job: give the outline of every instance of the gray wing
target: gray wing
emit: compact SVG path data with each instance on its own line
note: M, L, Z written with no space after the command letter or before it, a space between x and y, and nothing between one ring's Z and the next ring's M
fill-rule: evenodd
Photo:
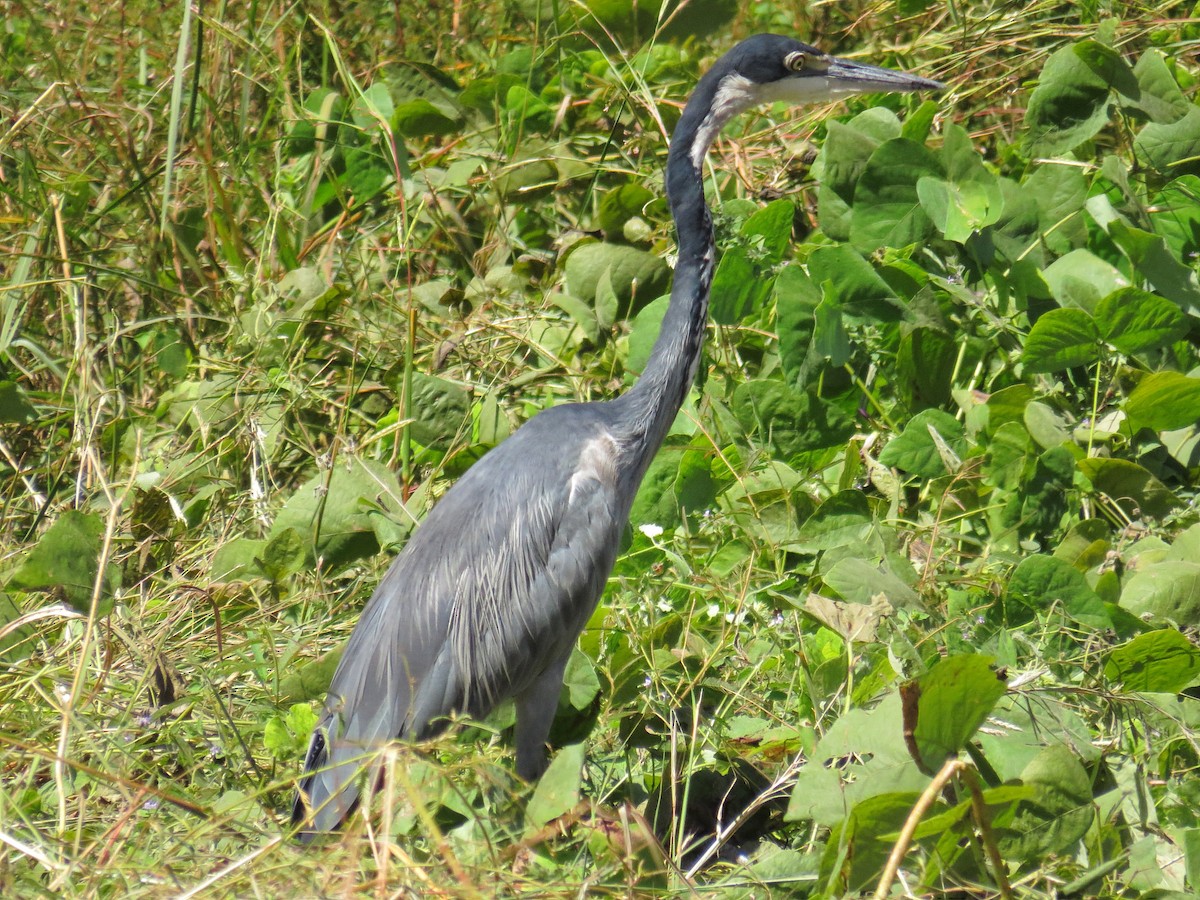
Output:
M432 736L453 711L482 717L501 701L528 688L546 668L567 654L592 612L611 570L629 502L618 497L615 444L595 418L596 407L568 406L542 412L473 466L436 505L383 578L362 614L331 683L324 710L311 742L299 791L307 797L314 831L330 831L355 807L364 754L393 738L421 739ZM309 818L298 794L294 820Z

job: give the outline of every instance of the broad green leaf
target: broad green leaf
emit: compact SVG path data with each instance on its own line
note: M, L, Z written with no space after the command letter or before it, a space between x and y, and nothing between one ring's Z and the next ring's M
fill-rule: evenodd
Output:
M1073 51L1094 73L1108 85L1120 93L1134 94L1139 91L1138 83L1132 70L1116 49L1096 40L1084 40L1072 45Z
M862 896L875 881L891 853L895 838L921 795L914 791L880 794L866 798L854 806L847 817L832 829L821 860L820 880L829 888L829 896ZM929 810L934 816L944 810L944 804L936 801Z
M850 358L851 350L849 336L843 320L843 312L836 293L831 284L826 282L823 299L814 312L814 326L812 344L812 352L817 358L831 366L837 368L845 365Z
M1158 172L1175 176L1190 172L1194 174L1200 165L1200 107L1192 103L1186 115L1174 122L1163 124L1152 122L1143 127L1134 138L1134 151L1139 160Z
M0 424L9 423L21 424L31 422L37 417L36 411L26 398L24 392L19 385L11 381L0 381Z
M1034 611L1048 611L1055 607L1061 608L1070 617L1081 624L1095 628L1111 628L1111 620L1101 600L1087 583L1082 573L1063 560L1052 556L1034 554L1024 558L1013 571L1008 583L1008 595Z
M444 136L457 130L459 122L425 99L414 99L396 104L391 116L391 125L394 131L406 137Z
M1091 457L1078 461L1079 470L1091 481L1094 488L1114 502L1128 515L1135 515L1135 511L1157 518L1163 517L1180 502L1162 482L1140 465L1124 459Z
M1022 185L1022 189L1036 202L1040 238L1053 253L1064 254L1082 245L1087 240L1087 226L1084 208L1089 184L1079 165L1058 165L1049 161L1036 167Z
M267 540L244 538L237 538L221 543L213 556L208 575L211 581L217 584L266 578L266 574L261 565L261 557L267 544Z
M1161 124L1170 124L1184 117L1190 109L1190 104L1177 83L1161 52L1153 47L1144 52L1133 69L1137 90L1119 98L1122 105L1140 111L1153 122Z
M823 735L809 762L798 774L785 817L787 821L808 820L827 827L834 826L845 819L848 810L867 798L890 793L923 790L930 780L919 769L908 753L903 736L904 726L899 692L893 691L872 710L852 709L838 717Z
M1175 303L1192 316L1200 317L1200 283L1194 270L1173 256L1163 237L1114 220L1106 225L1108 234L1126 255L1139 273L1146 278L1156 291Z
M926 176L917 181L917 195L922 209L934 226L947 240L963 243L974 233L999 220L1003 205L1003 200L998 181L993 180L991 185L977 181L958 183Z
M1200 378L1190 377L1177 372L1166 371L1152 373L1144 376L1131 393L1124 404L1125 413L1138 425L1160 431L1189 427L1200 423Z
M1050 309L1035 322L1028 335L1021 358L1024 369L1031 373L1050 373L1095 362L1099 355L1099 333L1092 316L1082 310L1073 308Z
M973 654L965 654L942 659L916 681L919 691L917 720L914 735L922 760L928 769L935 771L950 757L960 752L990 713L994 705L1006 693L1007 685L994 669L992 657Z
M1103 299L1095 309L1095 321L1102 339L1123 353L1134 355L1165 347L1185 336L1189 326L1185 316L1176 305L1163 298L1129 286L1114 292Z
M872 252L883 247L904 247L927 239L933 232L933 224L922 208L917 190L917 183L924 177L941 178L943 174L939 160L925 147L903 138L896 138L883 144L873 152L855 188L851 216L850 242L861 252Z
M768 295L774 279L764 278L765 274L750 257L751 250L744 246L732 246L723 252L712 281L709 314L715 323L726 325L738 324L745 317L755 312Z
M642 183L631 182L608 192L600 202L598 214L598 223L607 238L621 235L626 222L636 216L641 216L646 205L655 197Z
M589 708L601 690L599 678L591 659L578 648L574 648L564 674L563 686L566 690L567 701L574 710L585 710Z
M1092 778L1075 755L1063 745L1051 745L1039 753L1020 774L1023 784L1037 787L1037 798L1021 803L1015 818L1000 830L999 842L1002 855L1006 860L1018 860L1030 865L1039 865L1051 854L1070 851L1089 829L1095 817L1092 795Z
M0 591L0 629L3 633L0 637L0 664L12 664L29 656L36 644L40 634L30 623L11 629L10 625L22 616L22 612L7 593Z
M120 571L109 561L103 573L98 570L103 549L105 525L101 516L68 509L58 516L28 553L10 581L10 585L32 591L60 591L64 599L79 612L87 613L99 578L99 599L98 612L104 616L111 608L113 594L120 582Z
M893 607L917 607L920 598L915 590L890 570L886 565L876 565L866 560L852 557L846 557L837 561L822 577L826 584L846 600L861 604L869 604L876 595L883 594Z
M950 414L938 409L927 409L914 416L905 427L902 433L891 440L879 456L879 461L885 465L892 466L915 475L932 478L948 474L947 463L931 430L961 459L966 450L965 432L962 424Z
M269 540L291 527L302 536L310 552L309 563L321 561L325 570L335 570L353 561L375 553L379 550L372 517L379 508L398 520L407 516L400 499L402 494L395 475L381 463L356 457L338 459L332 470L318 473L298 488L279 511L268 535Z
M906 406L914 413L926 408L944 406L950 399L951 379L958 354L958 345L953 335L938 328L922 326L903 333L896 359L897 388Z
M1086 250L1077 249L1056 260L1044 270L1044 277L1059 305L1065 307L1077 307L1089 313L1093 312L1101 299L1118 289L1129 286L1129 282L1115 267Z
M787 460L801 452L836 446L845 441L854 431L854 423L839 407L809 393L796 391L777 380L755 380L742 383L735 390L733 403L735 415L747 433L756 433L776 450L777 458Z
M1200 562L1168 559L1138 570L1126 581L1121 590L1120 605L1134 615L1175 622L1181 626L1191 626L1200 620Z
M590 242L577 247L570 252L565 263L565 273L568 292L574 296L589 301L595 300L601 277L607 272L611 287L620 302L622 315L628 315L630 310L637 311L664 292L670 279L670 269L661 258L644 250L624 245L599 242Z
M1129 691L1177 693L1200 679L1200 649L1176 629L1169 628L1141 634L1111 651L1105 664L1105 676L1109 681L1120 684Z
M274 531L271 538L262 549L259 563L263 572L274 582L280 582L286 577L301 571L305 568L307 561L307 547L304 537L293 527Z
M816 323L816 309L823 299L821 288L812 281L799 265L793 264L784 267L776 279L775 292L780 361L789 385L798 390L804 390L813 376L822 369L824 362L817 354L813 345Z
M525 816L528 830L532 832L571 810L579 802L584 756L584 744L571 744L560 749L556 752L544 774L540 778L535 789L526 806Z
M894 321L903 313L903 307L895 293L863 256L847 245L820 246L810 254L807 264L813 280L817 284L830 286L837 305L849 315L874 320ZM823 295L830 298L830 290Z
M571 295L560 292L553 292L548 296L547 300L568 314L590 343L597 345L600 341L601 330L597 317L597 310L594 305Z
M1162 236L1170 248L1171 255L1178 259L1200 252L1200 177L1193 175L1184 175L1168 184L1152 200L1150 216L1154 232Z
M411 429L412 438L426 446L444 447L463 434L469 433L470 411L470 398L464 388L446 379L420 372L413 372L411 379L411 404L408 410L401 410L412 420Z
M1062 445L1070 439L1070 431L1060 414L1047 404L1040 401L1031 401L1024 407L1023 422L1029 434L1037 445L1048 450Z
M644 369L649 359L654 345L661 331L662 322L669 304L670 296L664 296L654 300L642 308L635 316L631 324L628 342L628 352L625 365L631 372L639 373Z
M874 521L866 498L861 491L847 490L838 492L826 500L806 520L800 530L800 541L813 551L820 550L831 550L860 544Z
M1025 118L1026 133L1024 142L1027 153L1032 156L1053 156L1063 154L1096 135L1109 121L1108 107L1110 84L1104 77L1097 75L1076 51L1076 46L1062 47L1050 57L1029 100Z
M795 206L791 199L785 198L773 201L749 217L742 226L741 233L745 237L755 239L762 253L761 261L769 266L774 266L782 261L791 243Z
M324 698L345 649L346 642L344 642L318 659L297 665L294 662L279 680L279 703L303 703Z

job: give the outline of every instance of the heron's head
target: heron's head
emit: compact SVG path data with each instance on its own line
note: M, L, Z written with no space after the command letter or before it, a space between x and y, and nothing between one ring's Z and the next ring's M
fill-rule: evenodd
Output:
M690 157L694 168L699 169L705 150L726 121L740 112L753 106L778 101L799 104L826 102L854 94L938 90L944 86L938 82L906 73L837 58L789 37L771 34L760 34L742 41L716 62L700 81L676 130L673 149Z
M760 34L742 42L727 54L713 69L720 76L716 88L716 97L740 95L743 103L754 104L781 101L797 104L824 102L855 94L937 90L944 87L941 83L915 75L833 57L811 46L788 37L770 34Z

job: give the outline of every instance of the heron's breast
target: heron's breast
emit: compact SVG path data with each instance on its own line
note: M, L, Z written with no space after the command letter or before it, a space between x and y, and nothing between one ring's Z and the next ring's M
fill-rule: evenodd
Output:
M572 505L583 492L591 489L591 482L597 482L604 489L613 490L616 485L620 448L616 439L608 431L602 431L585 443L579 456L575 470L570 478L568 486L568 506Z

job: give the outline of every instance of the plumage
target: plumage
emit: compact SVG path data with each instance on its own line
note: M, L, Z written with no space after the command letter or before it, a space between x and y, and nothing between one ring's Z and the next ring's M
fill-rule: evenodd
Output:
M302 840L337 827L357 804L362 769L374 750L393 738L417 741L434 736L453 713L482 717L507 698L516 698L516 769L522 777L534 779L544 767L545 746L570 651L603 592L637 488L693 382L700 359L715 255L711 218L704 199L701 172L705 150L729 118L754 103L774 99L812 100L865 90L914 90L941 87L932 81L831 58L802 43L776 35L758 35L732 48L698 83L675 130L668 157L666 186L679 241L679 258L663 327L642 376L626 394L607 402L563 405L538 414L474 465L435 506L391 566L367 604L342 656L309 748L293 812Z

